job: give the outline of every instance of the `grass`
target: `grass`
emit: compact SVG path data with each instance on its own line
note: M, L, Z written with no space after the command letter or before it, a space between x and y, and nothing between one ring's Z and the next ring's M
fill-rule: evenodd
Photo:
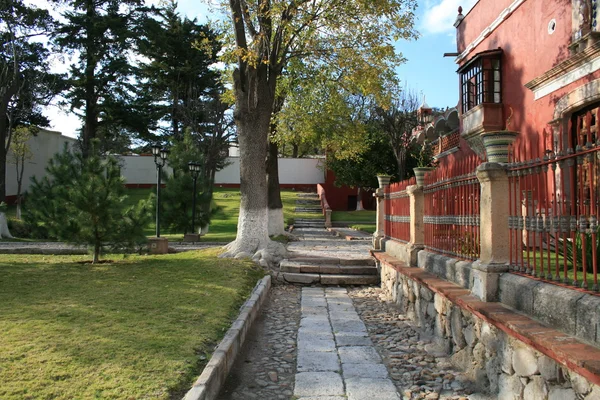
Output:
M369 233L373 234L376 230L376 225L374 224L356 224L349 227L352 229L353 229Z
M207 359L256 282L264 274L247 261L218 259L216 248L199 252L190 252L160 256L112 256L114 263L93 265L80 262L90 258L86 256L66 256L0 255L0 399L41 399L90 398L117 399L157 399L180 398L201 371L201 358Z
M208 234L202 237L202 241L209 242L221 242L225 243L233 241L236 237L240 200L240 193L239 189L231 188L219 188L215 187L213 197L214 207L219 207L212 218ZM281 194L284 210L284 221L292 221L300 216L294 211L297 192L290 190L283 190ZM127 193L128 197L127 204L135 204L141 200L146 199L156 189L140 188L128 188ZM184 234L171 231L161 226L161 236L168 238L170 242L182 241ZM154 218L149 225L145 228L145 234L149 237L155 236L156 227ZM7 213L8 217L14 217L16 212L16 206L9 206ZM14 241L23 241L28 239L17 239ZM315 217L322 217L321 214L315 214ZM306 218L303 214L301 217Z
M332 222L340 222L363 223L374 224L376 220L376 211L370 210L363 210L359 211L336 211L332 212Z

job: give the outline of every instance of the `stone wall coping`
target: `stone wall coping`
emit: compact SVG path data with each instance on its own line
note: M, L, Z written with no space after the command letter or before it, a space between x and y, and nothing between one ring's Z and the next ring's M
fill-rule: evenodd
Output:
M250 296L240 309L240 313L238 317L233 323L218 346L201 374L192 387L185 395L184 400L211 400L217 397L226 379L245 340L246 334L257 316L259 311L267 297L271 284L271 276L267 275L258 282Z
M600 385L600 349L581 342L569 335L547 326L500 303L484 302L472 295L470 291L438 277L417 267L410 267L394 257L382 252L372 252L373 256L380 262L389 266L401 274L419 283L450 301L456 305L470 312L513 337L530 346L568 368L576 372L595 384Z

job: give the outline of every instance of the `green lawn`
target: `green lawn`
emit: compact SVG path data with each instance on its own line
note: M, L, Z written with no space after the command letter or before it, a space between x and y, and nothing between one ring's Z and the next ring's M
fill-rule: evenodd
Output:
M109 256L115 263L92 265L84 262L89 256L64 256L0 255L0 399L76 399L91 398L114 399L157 399L180 398L201 372L202 365L237 314L239 307L263 273L247 261L216 258L218 249L158 256Z
M218 207L218 211L213 215L209 229L209 233L200 240L207 242L222 242L226 243L234 240L236 236L238 215L239 215L240 195L239 189L229 188L215 188L213 198L213 207ZM299 216L294 211L297 192L290 190L283 190L281 194L284 207L284 221L289 221L293 223L293 220ZM143 199L147 199L151 192L155 192L155 189L146 189L132 188L127 190L128 199L126 203L134 204ZM183 240L183 233L173 232L161 226L161 236L168 238L171 241L179 241ZM150 237L155 235L155 221L153 218L151 222L145 229L146 235ZM16 208L15 206L9 206L7 213L9 218L14 217ZM313 214L317 217L322 217L322 214ZM307 218L303 214L301 218Z
M332 222L350 222L361 223L374 224L376 220L376 211L372 210L364 210L360 211L332 211Z
M353 229L358 230L369 233L375 233L376 229L376 225L374 224L355 224L350 227Z

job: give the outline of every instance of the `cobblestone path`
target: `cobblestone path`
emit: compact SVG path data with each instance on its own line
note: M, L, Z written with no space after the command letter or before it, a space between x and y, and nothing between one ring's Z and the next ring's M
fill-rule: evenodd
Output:
M447 357L404 316L395 305L386 302L382 290L377 287L336 288L332 287L298 287L290 285L275 284L266 303L248 336L245 344L219 397L220 400L260 399L347 400L427 399L464 400L490 400L495 397L472 393L467 379L452 367ZM298 253L308 253L313 256L338 257L347 254L352 256L367 250L364 243L356 241L356 247L348 241L329 237L321 241L315 229L297 232L302 240L292 243L291 250Z

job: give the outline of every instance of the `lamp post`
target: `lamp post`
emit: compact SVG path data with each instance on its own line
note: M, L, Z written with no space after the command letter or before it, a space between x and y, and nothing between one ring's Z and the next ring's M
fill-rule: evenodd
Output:
M157 187L156 191L157 195L156 208L156 237L159 238L160 236L160 195L161 177L162 167L166 164L166 160L168 155L169 149L163 148L159 144L152 146L152 152L154 156L154 161L157 168Z
M197 179L201 169L201 165L196 162L188 162L188 166L193 179L193 197L192 220L192 233L196 235L195 226L196 208L196 204L197 188L196 190Z

